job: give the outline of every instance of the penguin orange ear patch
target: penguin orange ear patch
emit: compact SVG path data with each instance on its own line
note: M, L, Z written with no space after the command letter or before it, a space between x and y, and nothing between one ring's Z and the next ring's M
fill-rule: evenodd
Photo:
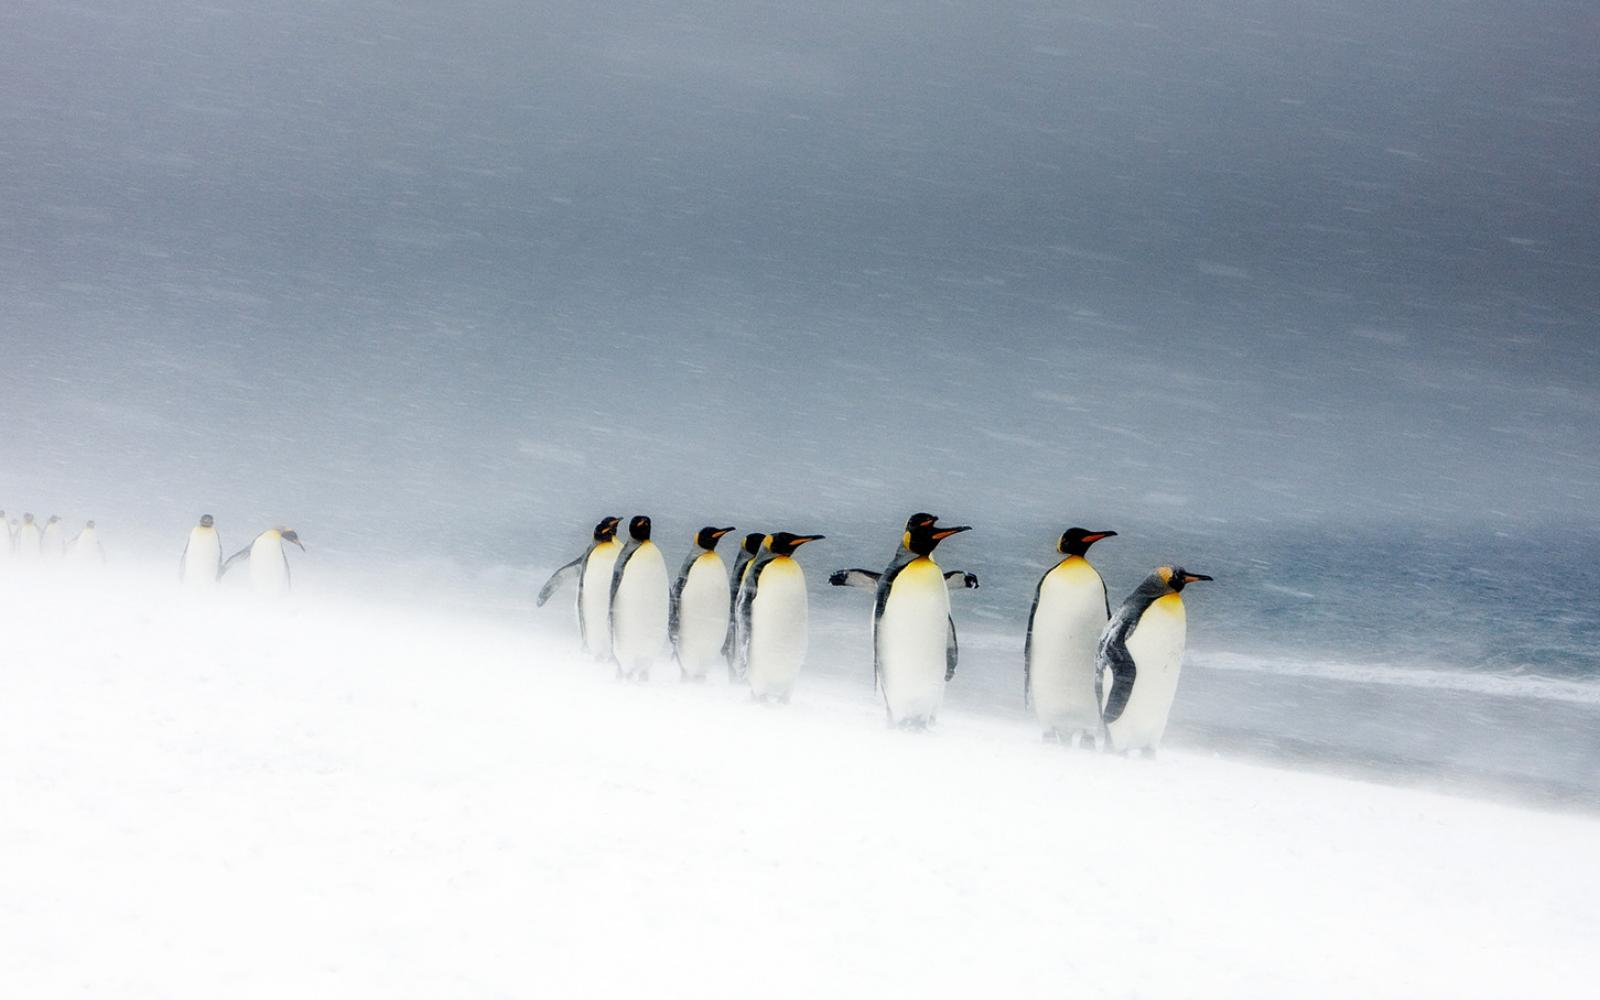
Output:
M1164 584L1170 584L1173 576L1174 571L1172 567L1168 566L1162 566L1157 569L1157 573Z

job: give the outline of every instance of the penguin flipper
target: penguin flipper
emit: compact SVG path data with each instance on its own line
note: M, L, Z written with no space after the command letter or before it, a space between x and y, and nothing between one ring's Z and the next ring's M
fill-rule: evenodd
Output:
M235 562L245 562L249 561L252 546L248 546L230 556L223 562L219 572L219 578L227 572L232 567Z
M563 580L570 574L575 575L581 568L585 560L585 556L581 556L558 568L540 589L536 599L536 606L541 607L552 597L559 588Z
M955 674L959 654L956 628L953 621L953 616L946 619L948 623L947 642L947 667L945 677L947 683L952 680Z
M1119 640L1107 644L1102 648L1096 673L1097 696L1103 688L1103 677L1108 670L1111 674L1111 684L1109 692L1105 697L1102 719L1103 723L1108 725L1118 720L1125 709L1131 695L1137 671L1136 666L1124 643Z
M830 575L829 579L830 585L842 587L852 587L862 589L876 589L882 574L869 570L857 568L837 571Z
M979 581L977 575L964 571L952 571L943 573L947 588L951 590L972 589L978 589Z

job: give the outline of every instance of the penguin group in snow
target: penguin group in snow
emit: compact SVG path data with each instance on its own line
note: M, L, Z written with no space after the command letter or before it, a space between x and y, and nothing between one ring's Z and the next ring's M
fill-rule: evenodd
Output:
M69 538L66 524L58 515L51 515L42 527L32 513L23 513L20 519L8 518L4 510L0 510L0 565L14 564L24 569L57 565L77 567L94 567L105 563L105 553L99 541L94 520L87 521L83 528Z
M179 560L178 580L186 588L203 592L217 587L229 570L242 565L247 567L249 583L256 594L271 598L286 596L289 592L291 577L286 545L294 545L304 552L305 547L295 530L279 526L262 531L247 545L224 560L222 542L212 514L204 514L190 531Z
M753 701L788 703L802 669L808 645L808 592L797 550L825 536L781 531L746 534L729 569L717 551L719 542L736 528L707 526L694 533L692 549L669 582L664 556L651 538L651 518L639 514L628 522L628 541L618 542L619 517L601 519L585 552L556 570L538 593L537 605L544 606L570 576L577 581L576 609L582 647L591 658L614 665L618 679L647 680L653 665L671 655L685 682L703 682L721 660L732 683L745 684ZM1056 542L1057 559L1035 586L1023 654L1023 696L1046 741L1151 757L1160 748L1178 685L1186 639L1184 588L1213 578L1170 565L1156 568L1113 613L1106 583L1086 557L1091 546L1118 532L1071 527ZM924 731L936 722L960 655L950 593L980 586L975 572L943 569L934 554L942 542L972 529L967 525L941 525L936 515L920 512L907 519L899 544L885 569L844 568L829 575L830 585L874 592L872 628L874 683L890 727Z

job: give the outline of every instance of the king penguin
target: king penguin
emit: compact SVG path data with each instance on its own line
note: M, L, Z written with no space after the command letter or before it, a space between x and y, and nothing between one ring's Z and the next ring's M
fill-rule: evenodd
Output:
M608 620L611 579L618 554L623 547L616 537L621 518L608 515L595 525L591 544L580 556L556 570L540 590L535 604L542 607L558 589L567 576L577 577L576 605L581 642L586 653L597 660L608 660L612 654Z
M41 554L42 534L39 527L31 513L24 513L20 524L17 529L15 543L18 556L22 559L28 561L35 561L39 559Z
M1031 706L1046 738L1077 746L1082 736L1097 741L1100 735L1100 710L1103 700L1096 684L1096 648L1110 614L1105 582L1085 557L1091 544L1118 533L1111 531L1091 531L1073 526L1061 535L1056 549L1063 557L1038 581L1030 614L1024 654L1025 703Z
M1097 650L1097 671L1102 687L1108 689L1102 715L1110 750L1127 754L1146 750L1152 757L1160 747L1176 692L1186 640L1186 614L1180 592L1190 583L1213 580L1211 576L1189 573L1181 567L1163 566L1154 571L1119 607L1102 633Z
M224 564L222 572L226 572L238 561L248 561L251 586L257 594L269 597L286 597L290 588L290 570L284 543L291 543L306 551L295 530L277 527L260 533L249 546L229 557Z
M98 539L95 522L89 519L84 527L68 544L66 555L67 561L76 567L83 568L93 568L102 566L106 561L105 553Z
M50 515L41 534L40 551L43 556L52 559L56 559L64 555L66 546L65 529L60 517L56 515Z
M706 526L695 534L693 549L684 561L672 589L669 620L669 633L683 681L704 681L713 663L724 660L730 617L727 567L715 550L722 537L735 529Z
M767 536L763 533L754 532L746 535L742 541L729 577L729 598L730 620L724 643L723 653L728 663L729 681L733 683L743 680L743 666L736 652L736 611L739 593L751 563L762 551Z
M204 514L189 534L183 551L180 557L179 582L192 588L207 589L214 587L220 578L223 566L222 544L212 514Z
M808 600L804 573L793 555L800 546L822 539L823 535L799 535L780 531L766 538L763 553L750 562L737 604L738 654L754 700L787 703L805 658L808 642Z
M609 621L612 659L616 662L619 677L646 681L651 667L667 647L670 587L665 561L659 549L651 539L651 518L639 514L629 521L629 540L618 554L611 581Z
M940 527L932 515L918 514L909 519L893 562L881 574L877 574L873 629L875 682L883 694L889 723L904 728L925 729L936 720L947 683L954 675L958 659L958 643L950 608L949 589L956 585L931 556L936 546L947 537L970 530L970 526ZM873 575L859 569L836 572L830 582L842 586L865 586L859 579Z

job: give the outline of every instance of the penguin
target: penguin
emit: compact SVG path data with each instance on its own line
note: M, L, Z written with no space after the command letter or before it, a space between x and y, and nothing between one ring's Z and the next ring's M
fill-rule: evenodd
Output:
M1085 557L1091 544L1118 534L1114 531L1092 531L1074 526L1061 535L1056 550L1063 556L1038 582L1029 616L1024 655L1024 695L1047 739L1078 746L1082 736L1098 742L1100 735L1100 709L1104 699L1096 685L1096 654L1099 638L1111 614L1105 582Z
M865 580L874 578L876 593L873 630L875 683L883 695L889 724L899 727L924 730L937 719L947 681L953 678L958 659L957 637L950 611L949 592L954 583L932 558L932 551L947 537L970 530L970 526L938 527L935 516L919 513L908 519L901 545L889 567L879 575L862 570L844 570L833 574L829 581L839 586L866 586Z
M59 516L51 515L48 519L42 532L40 544L40 554L51 559L59 558L65 554L65 528Z
M799 535L780 531L766 538L761 555L750 561L737 602L738 654L754 700L787 703L805 658L808 642L808 602L804 572L793 556L800 546L825 538L821 535Z
M223 567L222 545L211 514L205 514L190 532L180 558L179 571L179 583L196 588L207 589L215 586L221 576Z
M621 518L608 515L595 526L591 543L580 556L556 570L540 590L535 604L541 608L559 588L566 577L575 576L577 580L576 604L580 637L585 652L596 660L610 660L611 644L608 621L611 578L617 557L623 546L616 537Z
M4 510L0 510L0 559L7 559L14 553L15 543L15 532L12 523L8 521Z
M829 580L831 585L876 591L882 573L860 568L834 571ZM974 589L979 588L979 578L974 574L963 571L948 571L943 574L949 590ZM914 527L933 525L938 521L937 516L919 512L907 519L906 532L910 532ZM899 558L900 554L907 551L903 541L893 558Z
M306 550L294 530L278 527L263 532L256 537L251 545L229 557L223 565L222 572L226 573L237 561L248 561L252 588L258 594L270 597L286 597L290 588L289 562L282 543L287 542Z
M739 592L750 564L762 551L767 536L763 533L754 532L746 535L736 556L729 580L729 597L730 619L723 650L723 654L728 664L729 682L735 683L743 680L742 665L736 652L736 612Z
M84 527L68 544L66 556L68 562L78 567L97 567L103 565L106 561L104 550L97 538L96 527L94 520L88 520Z
M724 658L731 619L727 588L729 570L715 550L721 538L735 529L706 526L694 538L695 547L686 558L673 585L669 614L669 635L684 681L704 681L712 664Z
M670 593L670 586L664 557L651 539L651 518L638 514L629 521L629 539L618 555L611 579L609 621L612 660L616 663L619 678L647 680L651 667L667 646Z
M1180 592L1190 583L1213 580L1210 576L1191 573L1176 565L1158 567L1119 607L1102 632L1097 649L1096 670L1100 685L1107 691L1101 718L1110 750L1130 754L1142 751L1153 757L1161 744L1178 683L1186 639L1186 615Z
M32 513L24 513L15 535L15 545L18 556L25 560L34 561L41 557L42 533Z

